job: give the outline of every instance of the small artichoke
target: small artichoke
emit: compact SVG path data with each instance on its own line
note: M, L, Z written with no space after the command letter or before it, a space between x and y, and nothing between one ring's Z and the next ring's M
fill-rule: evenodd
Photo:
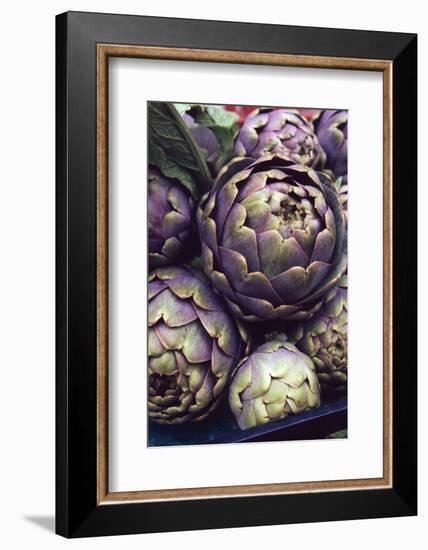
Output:
M220 173L211 193L203 198L198 208L197 215L202 247L202 262L204 271L220 294L224 296L234 315L248 321L310 318L320 307L325 295L337 282L344 271L346 264L344 249L346 242L344 212L333 184L322 183L313 169L300 165L296 165L288 158L278 154L268 154L256 160L240 159L233 162Z
M346 393L347 385L347 366L348 362L347 349L347 277L343 276L338 285L329 292L321 309L310 321L299 324L286 332L290 339L304 353L311 357L314 363L322 391L329 394L342 395Z
M185 188L176 180L166 177L157 169L150 167L148 178L148 218L149 240L149 262L151 269L171 264L181 256L191 232L195 207L193 199Z
M325 156L314 131L312 123L296 112L283 109L275 109L261 108L253 111L245 120L235 141L235 155L240 156L246 156L257 158L269 152L285 154L296 163L315 167L322 166Z
M290 413L296 414L320 405L320 389L311 359L300 351L292 343L276 340L264 344L258 348L250 355L242 360L232 381L229 392L229 403L232 411L241 429L247 429L279 419L286 417Z
M149 417L156 422L166 424L176 424L204 419L216 406L229 381L243 349L243 341L237 325L221 300L204 280L202 274L185 267L158 268L149 275L148 296L148 403Z
M345 110L327 110L322 112L315 121L315 131L319 141L326 155L325 169L330 170L333 174L335 179L342 178L342 184L347 186L347 175L348 171L347 160L348 126L348 112Z

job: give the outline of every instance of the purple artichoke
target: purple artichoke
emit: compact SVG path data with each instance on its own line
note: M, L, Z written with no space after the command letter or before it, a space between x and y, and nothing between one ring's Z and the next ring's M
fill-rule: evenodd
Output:
M211 193L202 199L197 212L202 248L202 261L205 272L218 292L224 296L235 316L250 321L259 321L279 319L303 319L311 317L320 307L327 292L337 283L346 265L344 250L346 242L344 214L338 195L332 184L322 183L314 170L301 165L296 165L285 156L268 154L256 160L240 159L233 162L220 173Z
M149 395L148 400L149 417L157 423L174 424L202 420L215 408L232 375L243 349L243 334L222 301L205 281L202 275L188 268L178 267L156 269L150 274L148 290L148 388Z
M176 180L166 177L157 169L150 167L148 181L148 217L149 239L149 263L151 268L169 265L179 258L182 254L187 241L190 235L193 221L194 207L194 201L186 189Z
M343 184L347 185L347 175L348 171L347 160L348 124L348 113L345 109L341 111L327 110L321 112L315 123L315 131L319 141L326 154L325 168L329 170L333 173L335 179L342 178Z
M302 353L292 343L276 340L262 345L248 357L244 358L239 365L229 390L229 403L232 411L241 429L247 429L279 419L286 417L290 413L297 414L306 410L320 406L320 389L313 363L309 357Z
M246 156L257 158L269 152L284 154L296 163L316 167L323 165L325 155L314 132L312 124L302 116L295 112L284 109L273 109L263 108L254 110L245 120L235 142L235 155L240 156Z
M292 342L304 353L311 357L314 363L319 381L323 392L327 393L342 394L346 393L347 385L347 366L348 362L347 351L347 277L343 276L338 285L329 291L319 312L311 319L288 330L287 334Z

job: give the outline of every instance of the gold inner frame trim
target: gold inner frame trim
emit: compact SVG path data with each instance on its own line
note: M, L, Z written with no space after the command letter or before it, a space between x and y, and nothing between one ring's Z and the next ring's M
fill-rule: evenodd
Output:
M231 497L288 493L387 488L392 486L392 290L392 62L383 60L368 60L356 58L346 58L195 49L98 44L97 51L97 363L97 505L107 505L113 503ZM109 492L108 483L108 61L109 57L125 57L170 60L229 63L351 70L377 71L383 73L383 299L383 476L379 478L248 485L120 492Z

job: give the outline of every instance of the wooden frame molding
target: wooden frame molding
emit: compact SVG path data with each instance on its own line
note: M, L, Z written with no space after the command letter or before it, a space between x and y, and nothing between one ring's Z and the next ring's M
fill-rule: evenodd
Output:
M393 104L392 61L336 57L272 54L250 52L137 46L129 46L117 44L97 44L97 271L97 475L97 501L100 506L114 503L228 497L305 492L390 488L393 480L392 415L392 234L392 124ZM109 492L108 485L108 61L110 57L125 57L206 62L271 65L295 67L376 71L383 73L383 245L384 249L383 274L383 409L383 478L251 485L123 492Z

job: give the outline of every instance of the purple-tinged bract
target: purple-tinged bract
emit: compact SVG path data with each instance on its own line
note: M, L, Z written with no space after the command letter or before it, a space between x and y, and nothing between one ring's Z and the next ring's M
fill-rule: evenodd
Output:
M243 350L243 334L221 299L217 296L201 274L189 268L179 267L159 268L150 273L148 291L148 400L149 416L153 421L164 424L175 424L204 419L216 406L229 381Z
M296 112L283 109L273 109L261 108L250 113L244 122L235 141L235 155L240 156L246 156L257 158L267 153L278 153L285 154L296 163L316 167L323 165L325 156L314 130L312 123Z
M287 157L269 154L254 161L248 161L246 167L242 168L243 159L233 162L221 172L212 192L201 200L197 213L202 246L202 259L204 271L220 294L224 296L235 316L250 321L289 319L301 320L311 317L320 307L326 294L338 281L346 266L345 248L346 236L344 212L333 184L322 183L313 169L295 164Z
M195 206L192 198L188 192L177 180L165 177L159 170L150 167L148 181L148 218L149 240L149 263L151 268L169 265L177 260L182 254L191 231Z

